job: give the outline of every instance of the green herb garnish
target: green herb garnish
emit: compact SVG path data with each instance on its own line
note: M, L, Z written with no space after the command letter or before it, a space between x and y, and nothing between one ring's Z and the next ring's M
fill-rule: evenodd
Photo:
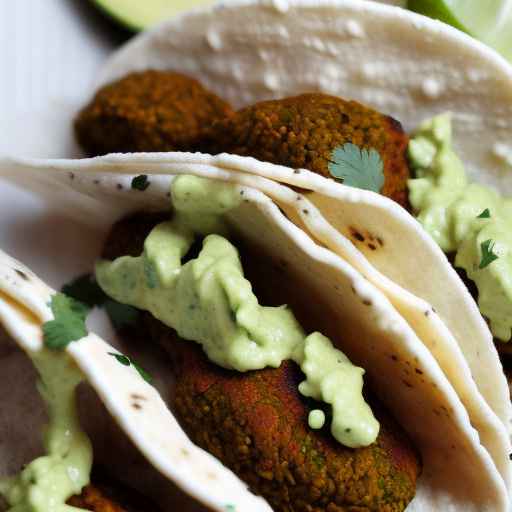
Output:
M369 149L361 148L351 143L347 143L342 146L336 148L332 151L328 166L328 170L333 177L339 180L346 185L376 192L379 192L384 184L383 163L379 153L373 148Z
M153 289L157 287L158 283L158 276L155 268L151 261L149 261L147 257L144 257L144 272L146 279L146 283L149 289Z
M118 362L124 366L129 366L132 364L131 363L130 359L126 356L121 354L108 352L108 354L114 357Z
M139 374L144 380L150 384L152 384L153 380L152 376L139 365L133 361L132 360L132 364Z
M84 274L75 279L62 287L61 291L68 296L73 298L85 304L90 307L101 306L108 298L106 295L96 282L91 274Z
M55 318L43 324L43 340L46 347L55 350L61 350L67 347L69 343L80 340L88 334L85 323L86 316L89 310L88 306L62 293L57 293L52 296L49 305Z
M132 306L120 303L110 299L104 303L105 310L115 329L118 330L122 328L135 325L139 317L139 310Z
M133 367L145 381L151 384L153 380L152 376L130 358L128 356L118 353L109 352L108 355L113 356L118 362L124 366L133 366Z
M481 212L477 217L483 219L490 218L491 216L489 208L487 208Z
M231 504L227 504L225 507L226 512L236 512L236 508L235 505Z
M129 326L135 325L139 316L139 311L132 306L120 303L108 297L99 286L91 274L86 274L79 277L62 287L62 292L68 296L85 304L90 307L104 307L107 314L112 324L116 330Z
M481 250L482 256L481 261L479 265L479 269L483 269L499 258L493 251L495 243L490 238L484 242L481 243Z
M149 187L150 183L147 175L140 175L133 178L131 184L131 188L136 190L143 191L144 191Z

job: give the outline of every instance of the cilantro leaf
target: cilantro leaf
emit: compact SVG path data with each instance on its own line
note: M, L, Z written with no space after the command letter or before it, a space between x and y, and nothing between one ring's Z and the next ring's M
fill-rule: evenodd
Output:
M107 299L106 295L96 282L91 274L85 274L78 277L69 283L63 286L61 290L64 294L85 304L90 307L101 306Z
M491 216L489 208L487 208L481 212L477 217L483 219L490 218Z
M499 258L493 251L495 244L492 239L489 239L481 243L481 250L482 256L481 261L479 265L479 269L483 269Z
M337 147L332 151L328 166L328 170L333 177L339 180L346 185L376 192L380 192L384 182L383 163L379 153L373 148L369 149L361 148L351 143L347 143L342 146Z
M133 178L131 184L131 188L135 190L144 191L149 187L150 183L147 175L140 175Z
M152 376L146 371L136 363L132 361L132 364L139 374L144 380L150 384L152 384L153 380Z
M132 366L139 374L144 380L150 384L152 384L153 380L152 376L147 372L139 365L127 356L119 353L108 352L108 355L113 356L118 362L124 366Z
M116 330L129 326L135 325L139 317L139 310L132 306L120 303L114 300L110 299L104 303L105 310L112 324Z
M69 343L79 340L87 335L87 330L85 325L85 321L89 308L84 304L62 293L52 295L50 305L54 318L43 325L43 340L46 347L55 350L61 350L66 348Z
M85 274L75 279L62 287L62 293L85 304L90 307L104 307L105 310L113 326L117 330L127 326L131 326L135 325L139 317L139 310L131 306L120 303L108 297L95 280L93 275L89 274Z
M110 355L114 357L118 362L124 366L130 366L131 363L129 358L126 356L121 354L109 352L108 355Z

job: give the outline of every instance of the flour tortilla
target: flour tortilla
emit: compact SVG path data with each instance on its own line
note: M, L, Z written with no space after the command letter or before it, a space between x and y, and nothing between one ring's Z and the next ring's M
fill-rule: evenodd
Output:
M324 302L326 331L351 359L365 368L368 380L381 399L407 431L423 455L424 470L418 484L418 493L408 510L508 511L509 503L506 486L492 458L482 444L458 395L433 356L387 298L355 269L331 251L317 244L302 230L284 216L274 201L254 187L242 184L237 186L245 199L238 208L226 214L226 220L240 236L285 260L302 285L318 293ZM109 226L122 215L144 208L165 209L169 206L168 191L176 174L187 173L235 183L233 173L219 166L195 162L200 155L177 154L178 164L168 155L142 155L142 164L135 155L121 155L78 161L65 160L39 161L0 161L2 175L29 187L80 220ZM212 463L203 452L197 450L197 460L184 461L167 444L165 436L175 436L180 443L186 442L178 425L155 395L155 412L163 425L146 438L130 415L126 395L129 383L108 366L113 358L102 357L106 344L93 335L91 340L72 344L68 349L117 420L154 466L192 495L215 510L221 510L235 477L226 469L226 487L219 485L220 472L214 486L204 478L204 464ZM16 276L11 269L7 279L0 277L0 287L26 307L42 307L48 297L36 301L29 290L23 294L10 284ZM131 189L131 179L142 173L147 174L151 186L144 192ZM244 496L239 480L235 498L247 511L256 506L252 495ZM9 330L11 325L3 317L3 322ZM162 456L166 447L172 452Z

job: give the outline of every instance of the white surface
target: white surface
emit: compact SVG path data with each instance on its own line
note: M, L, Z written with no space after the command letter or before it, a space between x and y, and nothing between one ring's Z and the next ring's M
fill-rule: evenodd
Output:
M46 157L78 156L78 150L73 141L71 121L76 111L88 97L98 70L108 54L115 48L118 36L85 0L1 0L0 5L0 154L18 154ZM53 213L29 195L7 184L0 179L0 247L29 266L57 287L71 277L85 270L96 254L99 242L76 229L76 225Z

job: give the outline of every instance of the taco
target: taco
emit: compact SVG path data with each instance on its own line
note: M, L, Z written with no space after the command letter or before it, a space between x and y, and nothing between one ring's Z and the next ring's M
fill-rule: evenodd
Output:
M473 84L470 94L485 93L506 99L502 86L510 77L501 60L468 38L438 24L388 6L354 2L272 5L249 2L188 14L136 39L111 60L101 80L122 79L104 88L77 119L77 135L86 141L90 135L113 144L93 152L173 149L242 155L169 154L112 156L86 161L4 161L2 172L104 230L122 215L140 210L167 210L171 200L175 217L145 214L120 221L109 235L96 279L110 298L150 311L137 321L149 350L160 343L170 353L177 393L171 407L192 440L215 455L276 510L494 510L507 510L510 490L510 406L503 372L488 330L470 296L434 242L402 207L409 208L407 137L396 120L360 104L331 95L354 98L389 111L410 125L423 111L430 116L443 105L457 107L455 126L462 129L466 105L443 94L463 76ZM368 448L333 446L333 432L312 432L308 425L322 426L331 412L312 402L304 404L302 398L319 399L307 383L294 391L306 369L304 353L271 360L276 370L250 368L248 374L237 375L211 365L202 352L178 337L200 342L209 358L228 370L247 370L236 350L228 358L206 342L219 327L206 322L193 294L194 281L173 284L173 272L200 267L211 248L226 241L235 248L258 299L267 306L289 304L302 330L326 334L347 357L366 371L365 397L381 423L381 437ZM183 144L166 120L191 117L175 102L162 109L138 86L126 97L127 84L189 81L177 72L190 74L241 110L236 112L204 88L200 100L222 105L223 114L198 121L201 129ZM387 83L386 94L374 91L389 74L390 54L397 72L430 43L438 38L431 57L439 68L447 64L462 72L451 81L440 72L423 82ZM471 104L472 115L493 127L465 138L471 163L495 170L504 165L470 142L500 138L509 129L506 115L488 119L489 108ZM373 161L374 176L358 178L363 188L375 187L391 199L335 181L336 149L345 158ZM197 476L185 482L178 471L157 468L202 502L218 510L243 506L234 498L227 503ZM234 317L255 326L225 291L205 300L211 304L229 302L234 311L220 324L227 330ZM160 306L170 298L151 291L165 284L179 288L176 316ZM472 71L455 67L457 52L472 58ZM190 322L181 323L184 305L191 307ZM489 81L476 74L494 72L501 80ZM178 254L169 244L169 237L178 239ZM418 280L417 270L423 265L429 273ZM115 126L121 138L107 136ZM144 133L144 147L133 144ZM221 223L215 210L222 202ZM186 265L176 266L177 253ZM332 94L310 93L319 88ZM250 103L285 96L282 100Z
M3 173L32 187L84 221L110 225L112 221L142 209L153 213L123 221L112 231L103 256L117 260L99 262L96 273L99 283L111 298L152 312L143 327L145 348L149 351L157 339L171 353L176 379L176 401L170 405L193 440L213 453L245 481L253 491L264 496L275 510L299 507L382 510L404 510L411 499L410 508L451 507L455 510L507 509L507 489L488 451L481 445L463 403L436 360L384 295L339 256L315 243L305 232L288 219L274 202L257 189L263 183L294 196L298 193L257 176L233 172L215 164L216 156L170 153L149 155L116 155L80 161L4 161ZM182 338L202 341L213 333L230 331L233 318L260 340L266 339L247 311L256 308L247 280L241 289L233 284L242 277L227 270L225 292L210 291L206 283L215 279L207 272L204 286L192 284L203 260L214 262L217 243L226 252L221 269L241 250L243 267L266 307L290 303L291 309L269 308L287 316L293 311L298 338L329 345L328 338L344 352L323 360L315 356L307 365L300 355L273 354L270 364L280 369L255 371L247 377L220 370ZM322 374L331 375L330 364L339 359L364 368L367 383L397 422L378 416L382 428L376 443L345 441L352 449L333 441L335 428L314 432L307 424L323 425L319 395L309 391L294 363L279 363L291 356L306 373L316 368ZM187 479L182 479L176 457L163 452L172 426L166 423L159 434L153 429L145 444L140 437L133 439L161 472L162 457L168 462L162 472L208 506L221 511L227 504L246 510L239 497L219 487L218 477L206 484L201 466L189 460ZM190 237L178 247L191 281L175 282L172 258L160 256L158 250L177 238L175 230ZM249 357L234 343L225 360L223 350L203 343L203 350L223 368L239 368ZM155 299L151 292L165 282L180 289L175 306L161 308L170 298ZM165 312L185 310L191 322L178 326ZM368 415L367 421L342 428L341 435L356 433L355 425L375 425ZM174 221L153 211L167 210L171 201L175 212ZM195 247L189 229L202 241L202 235L216 233L203 239L203 248ZM223 313L217 325L206 312L209 308ZM309 407L301 402L301 392L315 400ZM148 455L150 447L161 455L158 464ZM142 176L148 186L143 192L137 184ZM148 175L133 175L133 169L144 169ZM374 404L372 393L364 388L369 403ZM132 276L126 289L121 276ZM126 387L119 383L118 394L126 394ZM194 298L200 289L204 304ZM341 382L334 396L343 396ZM146 254L151 254L151 263L145 263ZM134 294L126 298L122 289ZM371 411L380 411L378 403Z

